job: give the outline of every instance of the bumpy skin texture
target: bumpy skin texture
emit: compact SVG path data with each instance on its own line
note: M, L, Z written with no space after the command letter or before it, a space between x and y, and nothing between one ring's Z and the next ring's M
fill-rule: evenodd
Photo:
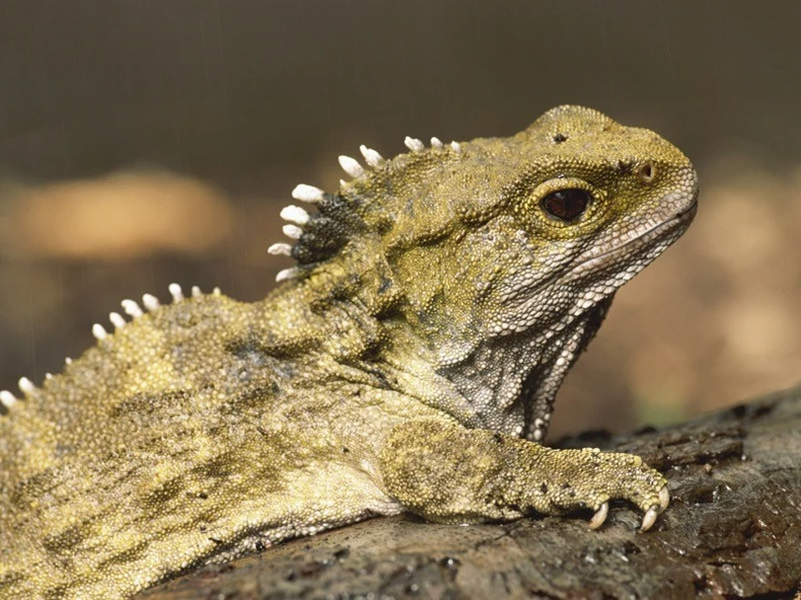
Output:
M635 457L594 451L556 451L536 444L546 432L554 396L565 374L597 330L616 290L657 256L686 229L695 211L698 179L683 153L650 131L624 127L591 109L559 106L517 136L415 150L387 162L368 152L374 167L341 186L336 194L319 194L318 210L308 220L295 208L292 213L304 231L290 251L298 262L291 279L258 304L243 304L216 293L187 298L150 310L106 337L38 389L30 389L0 419L0 597L121 598L199 564L223 560L297 536L370 517L407 510L433 520L462 523L514 518L530 513L561 514L583 507L599 511L593 525L602 523L608 498L625 498L647 513L646 526L667 503L666 480ZM577 203L553 201L560 189L567 192Z

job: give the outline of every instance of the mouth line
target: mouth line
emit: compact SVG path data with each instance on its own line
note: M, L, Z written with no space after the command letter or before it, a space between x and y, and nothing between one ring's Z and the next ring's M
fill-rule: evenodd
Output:
M521 289L513 296L517 298L524 295L531 296L538 294L550 286L559 285L569 281L575 277L580 277L580 273L585 272L585 267L595 262L599 262L610 256L620 252L631 245L650 241L690 221L693 217L697 209L697 199L685 210L676 214L672 217L650 228L636 237L620 245L605 251L599 255L587 257L580 262L574 263L562 270L552 274L546 279L537 283L533 288Z
M689 221L694 215L697 209L697 199L692 205L685 210L643 232L639 235L629 240L622 244L609 249L600 254L589 257L574 265L570 270L573 272L580 269L586 265L601 261L605 258L619 253L632 245L654 240L658 238L663 234L671 231L675 228Z

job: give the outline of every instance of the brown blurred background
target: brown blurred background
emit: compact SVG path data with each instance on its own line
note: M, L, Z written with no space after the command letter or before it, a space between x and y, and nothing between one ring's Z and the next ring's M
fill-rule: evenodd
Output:
M338 179L337 154L357 155L362 142L389 156L402 151L404 135L458 140L515 133L553 105L576 102L598 108L621 122L653 128L681 147L697 164L703 185L698 219L683 240L621 292L601 333L569 378L558 404L554 433L590 427L622 429L644 422L663 424L801 381L801 35L801 4L790 2L507 1L157 0L112 3L107 0L1 0L0 5L0 388L14 388L20 374L38 381L93 343L89 328L119 306L119 299L155 292L166 301L169 282L222 288L225 293L245 301L263 298L288 260L267 256L266 246L281 239L279 212L297 181L334 189Z

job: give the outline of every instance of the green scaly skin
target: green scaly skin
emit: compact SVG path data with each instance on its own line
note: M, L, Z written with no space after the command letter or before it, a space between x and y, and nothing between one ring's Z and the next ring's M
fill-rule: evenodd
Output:
M294 195L318 204L312 216L294 207L284 214L303 225L296 243L272 248L296 257L298 265L280 276L289 280L260 302L246 305L216 293L185 298L173 287L174 302L157 308L151 298L143 315L129 302L133 320L109 334L96 326L97 344L38 389L23 380L24 398L0 397L0 505L0 598L122 598L201 564L223 561L282 541L373 516L410 511L431 520L458 523L511 519L530 514L565 514L581 508L597 510L591 526L602 524L611 498L627 499L645 513L643 528L648 528L668 501L665 478L632 455L548 449L538 444L546 431L554 396L565 374L597 330L616 290L683 233L695 212L698 177L683 153L649 130L623 127L595 110L559 106L517 136L426 148L411 140L412 151L386 162L367 149L368 169L343 161L356 177L331 195L303 185ZM553 200L561 189L581 200L578 207Z

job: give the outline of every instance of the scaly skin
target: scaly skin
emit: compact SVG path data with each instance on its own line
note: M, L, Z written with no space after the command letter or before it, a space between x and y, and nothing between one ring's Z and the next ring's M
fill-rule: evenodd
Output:
M532 513L563 514L582 507L597 510L592 527L603 523L610 498L626 498L646 513L642 528L649 527L668 500L665 478L631 455L547 449L537 443L546 432L554 396L565 374L597 330L616 290L678 238L694 216L697 191L696 173L683 153L649 130L622 127L595 110L559 106L514 137L423 149L411 139L412 151L387 162L366 148L367 171L345 158L342 165L356 177L331 195L303 185L293 195L317 203L317 213L289 207L283 214L303 227L285 229L296 244L272 246L272 252L293 254L299 265L279 275L288 281L259 303L243 304L216 293L183 298L175 286L171 305L159 307L148 297L145 314L128 301L132 321L108 335L96 326L97 345L37 389L24 379L22 400L3 392L0 431L0 598L122 598L200 564L225 560L284 540L373 516L408 510L431 520L465 523L513 518Z

